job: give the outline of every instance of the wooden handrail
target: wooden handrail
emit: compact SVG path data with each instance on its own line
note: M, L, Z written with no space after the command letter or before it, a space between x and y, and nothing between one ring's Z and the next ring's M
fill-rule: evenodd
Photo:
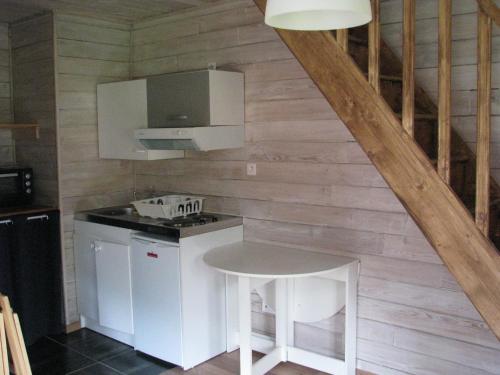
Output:
M415 59L415 0L403 0L403 93L402 100L403 104L402 113L402 124L407 133L414 137L415 91L415 79L414 75Z
M368 44L368 79L370 83L374 88L377 93L380 93L380 0L372 0L372 12L373 18L369 25Z
M452 36L451 32L452 22L452 0L439 0L439 49L438 96L438 162L437 169L439 174L446 183L450 184L451 138L451 52Z
M375 92L363 74L349 55L344 52L330 32L314 32L292 31L278 29L278 33L321 91L391 188L414 219L472 302L496 335L500 338L500 275L500 258L495 247L480 231L464 205L434 169L428 158L414 140L401 130L401 124L385 100ZM263 13L267 0L254 0Z
M491 115L491 51L492 29L492 19L483 11L479 9L478 16L478 60L477 105L477 136L476 153L477 157L476 176L476 223L481 231L488 236L489 228L489 217L490 207L489 203L490 195L490 151Z
M497 26L500 26L500 10L492 0L477 0L478 4L480 8L486 15L493 20Z

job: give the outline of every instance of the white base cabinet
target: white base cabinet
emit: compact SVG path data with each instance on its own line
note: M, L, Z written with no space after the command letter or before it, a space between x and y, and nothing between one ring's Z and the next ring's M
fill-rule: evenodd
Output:
M243 240L243 227L239 226L179 239L179 243L172 243L164 240L159 236L148 235L121 228L75 220L75 231L74 236L77 290L77 298L82 327L86 327L130 345L141 352L188 369L208 360L226 351L226 284L224 275L207 266L203 260L204 254L211 249Z
M76 220L74 236L77 296L77 300L82 327L87 327L120 341L131 345L133 341L133 325L130 250L130 240L132 231L120 228Z
M241 241L243 237L243 226L230 228L181 239L179 243L164 242L161 237L135 234L131 244L132 258L132 282L134 321L134 349L182 367L186 370L210 359L226 351L226 327L225 276L206 265L203 260L204 254L213 248Z
M134 327L135 327L134 344L135 349L171 363L182 364L181 296L180 273L179 245L162 242L153 242L152 239L138 238L132 238L133 289Z

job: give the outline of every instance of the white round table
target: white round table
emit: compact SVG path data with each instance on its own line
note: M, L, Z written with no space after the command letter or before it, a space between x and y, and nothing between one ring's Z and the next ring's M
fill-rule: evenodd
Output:
M359 261L353 258L300 250L292 248L253 242L243 241L211 250L204 255L205 263L228 276L227 311L228 351L236 349L238 342L240 349L240 375L263 375L282 361L290 361L328 373L355 375L356 348L357 281L359 272ZM293 344L293 317L288 300L290 280L306 277L323 277L345 282L346 287L345 300L346 311L345 352L345 361L296 348ZM271 346L263 340L253 340L253 344L262 347L254 349L268 353L253 365L252 359L251 293L251 279L276 279L276 338ZM231 280L237 279L237 289L238 313L233 313L236 298L231 298ZM238 337L236 345L231 345L232 337ZM239 326L239 334L232 331ZM240 323L234 324L237 317Z

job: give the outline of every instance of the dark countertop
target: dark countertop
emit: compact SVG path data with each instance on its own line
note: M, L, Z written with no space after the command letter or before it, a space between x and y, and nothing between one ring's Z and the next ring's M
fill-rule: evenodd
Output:
M26 214L33 214L46 212L58 210L56 207L29 205L31 206L14 207L10 207L0 208L0 218Z
M173 227L168 224L169 220L161 219L155 219L139 216L134 210L132 214L120 215L108 215L109 211L120 210L126 208L131 209L131 206L122 206L118 207L105 208L76 213L75 220L85 221L100 224L112 226L163 236L174 242L178 242L180 238L188 237L219 230L242 225L243 221L242 217L226 215L204 212L203 214L217 217L217 221L201 225L178 228Z

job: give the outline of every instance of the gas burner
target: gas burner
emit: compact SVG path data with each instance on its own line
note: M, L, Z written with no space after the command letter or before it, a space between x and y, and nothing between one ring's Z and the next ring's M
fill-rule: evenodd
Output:
M194 216L189 216L181 218L178 218L170 220L166 220L161 224L165 226L177 228L191 227L208 224L209 223L217 222L218 220L217 216L207 215L192 215Z

